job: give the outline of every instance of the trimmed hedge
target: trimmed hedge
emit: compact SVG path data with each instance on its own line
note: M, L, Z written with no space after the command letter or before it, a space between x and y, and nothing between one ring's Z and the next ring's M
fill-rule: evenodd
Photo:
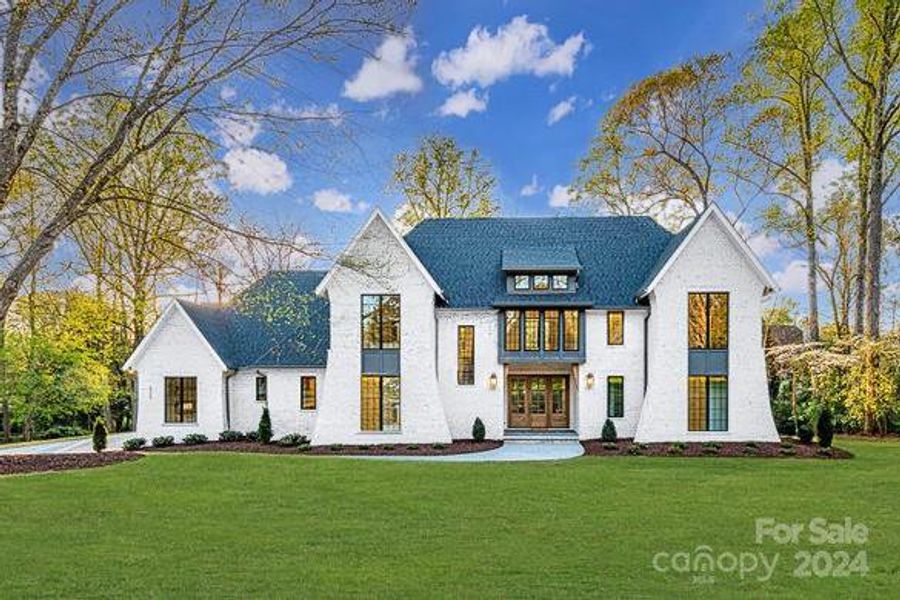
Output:
M134 451L138 450L142 448L146 445L147 441L145 438L139 437L127 439L123 443L123 449L127 451Z

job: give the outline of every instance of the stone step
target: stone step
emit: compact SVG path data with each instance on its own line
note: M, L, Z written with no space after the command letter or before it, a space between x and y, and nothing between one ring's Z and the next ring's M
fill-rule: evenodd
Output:
M526 442L530 441L539 442L564 442L569 443L578 441L578 433L571 429L506 429L504 432L504 440L508 442L514 442L519 441Z

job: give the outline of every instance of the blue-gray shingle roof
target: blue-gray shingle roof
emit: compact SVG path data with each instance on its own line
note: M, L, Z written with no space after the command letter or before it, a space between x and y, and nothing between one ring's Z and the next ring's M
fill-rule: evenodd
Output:
M245 290L228 306L205 305L178 301L209 343L229 368L276 366L296 366L325 367L329 341L329 307L327 301L314 295L315 288L325 275L325 271L290 271L271 273Z
M674 236L649 217L609 216L604 217L494 218L472 219L428 219L419 224L405 236L405 240L443 290L448 306L463 308L477 308L519 303L567 302L584 306L609 307L626 307L635 305L635 296ZM546 298L507 293L502 261L504 249L567 247L573 248L582 267L577 291L573 294L546 294Z
M503 270L512 272L569 271L576 271L582 268L574 246L559 246L533 247L519 248L503 248L501 265Z

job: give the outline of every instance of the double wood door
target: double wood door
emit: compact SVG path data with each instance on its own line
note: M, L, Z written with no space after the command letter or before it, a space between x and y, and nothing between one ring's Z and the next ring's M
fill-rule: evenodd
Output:
M509 428L569 428L569 378L565 375L510 375L507 380L508 424Z

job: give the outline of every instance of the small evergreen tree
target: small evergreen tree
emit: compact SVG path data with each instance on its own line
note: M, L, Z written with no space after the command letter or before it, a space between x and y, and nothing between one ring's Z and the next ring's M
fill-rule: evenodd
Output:
M271 440L273 436L272 425L268 407L264 407L258 426L258 433L259 441L267 445Z
M801 443L808 444L812 442L813 436L813 432L811 428L804 422L800 422L797 431L797 435Z
M486 433L484 424L480 418L481 417L476 417L473 425L472 432L472 437L475 442L480 442L484 441Z
M834 434L834 425L833 416L830 408L826 406L821 409L817 423L816 432L818 436L820 448L830 448L831 446Z
M615 442L617 439L617 432L614 423L609 419L607 419L604 424L602 429L601 436L601 441L606 442Z
M107 430L104 422L102 418L98 418L95 422L93 430L92 442L94 451L100 453L107 447Z

